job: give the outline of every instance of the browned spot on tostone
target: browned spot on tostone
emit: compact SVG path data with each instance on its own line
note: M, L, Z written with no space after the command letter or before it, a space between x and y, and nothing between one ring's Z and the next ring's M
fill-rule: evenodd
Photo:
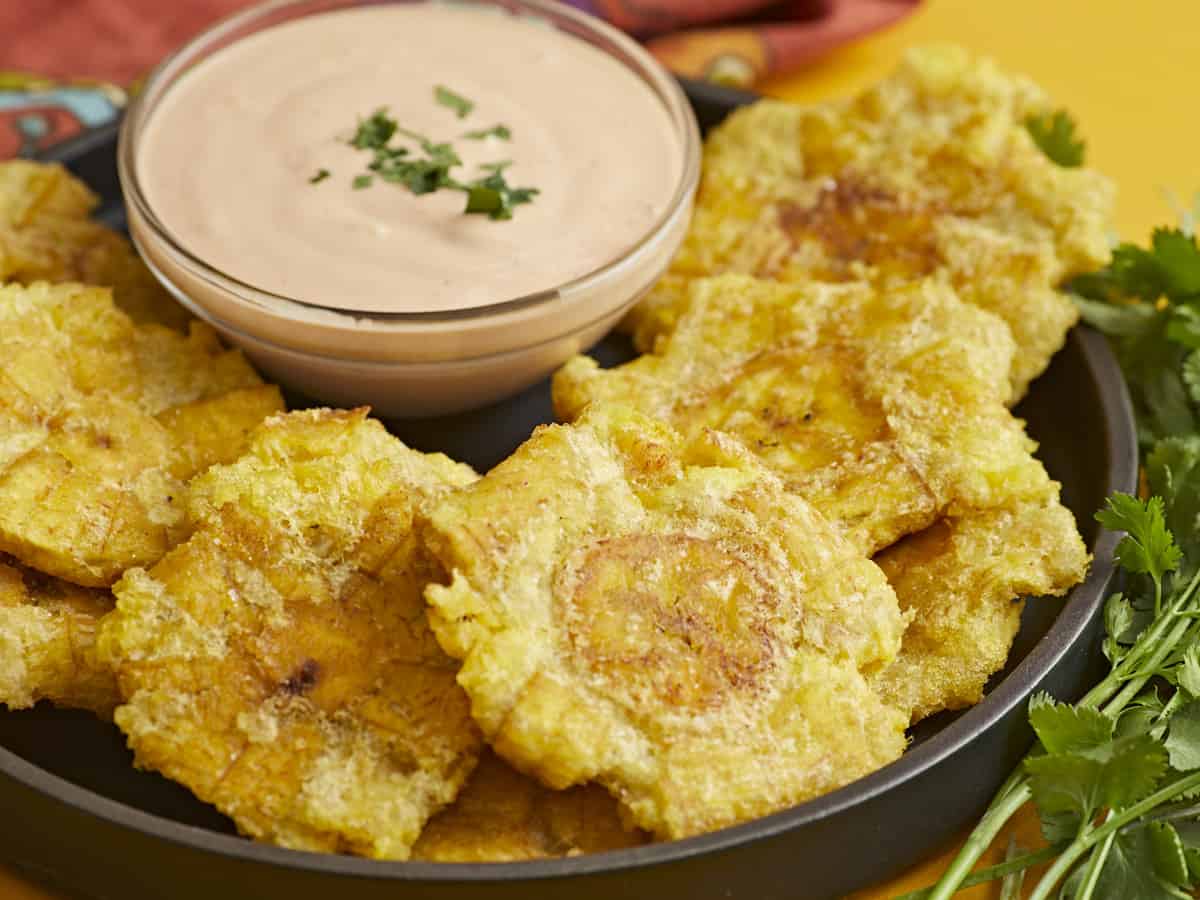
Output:
M316 684L320 670L320 665L316 660L308 659L284 681L281 687L284 692L290 695L295 696L307 694Z
M812 205L784 204L779 211L779 224L795 245L812 239L824 245L828 255L827 271L816 273L834 279L848 277L851 263L864 263L882 269L885 274L917 277L928 274L943 262L936 246L933 226L937 218L950 211L940 203L907 201L888 190L855 176L843 176L831 182Z

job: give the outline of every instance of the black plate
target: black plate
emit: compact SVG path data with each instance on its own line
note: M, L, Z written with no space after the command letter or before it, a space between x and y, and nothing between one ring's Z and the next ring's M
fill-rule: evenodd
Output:
M1066 600L1029 603L1010 662L981 704L963 714L935 716L916 729L913 746L902 759L865 779L791 810L699 838L580 858L503 865L394 863L294 852L241 840L226 819L181 788L154 774L136 772L119 732L87 715L43 706L23 712L0 712L0 805L7 817L0 855L63 887L94 896L119 898L261 898L497 900L661 898L832 898L895 873L953 836L973 819L1032 740L1024 715L1024 699L1037 688L1068 699L1082 694L1100 672L1098 613L1109 581L1114 537L1098 532L1091 515L1112 490L1132 490L1136 480L1136 449L1129 400L1117 366L1101 336L1080 327L1018 409L1041 444L1040 457L1057 480L1096 559L1089 577ZM538 422L551 420L548 385L542 383L503 405L446 419L398 423L393 430L415 447L441 449L484 470L509 453ZM114 226L124 224L115 170L115 129L84 137L54 154L87 180L105 198L101 217ZM709 127L750 96L703 85L686 85L702 125ZM595 350L607 363L629 358L631 350L623 339L609 337Z

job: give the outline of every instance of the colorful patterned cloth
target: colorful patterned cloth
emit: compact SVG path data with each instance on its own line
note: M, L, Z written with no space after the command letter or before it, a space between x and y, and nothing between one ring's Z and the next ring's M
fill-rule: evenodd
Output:
M126 100L125 90L175 46L219 18L251 4L252 0L0 0L0 158L33 154L115 118ZM748 88L770 74L791 70L844 43L904 18L921 0L605 0L566 0L570 5L602 17L642 39L665 64L680 74Z

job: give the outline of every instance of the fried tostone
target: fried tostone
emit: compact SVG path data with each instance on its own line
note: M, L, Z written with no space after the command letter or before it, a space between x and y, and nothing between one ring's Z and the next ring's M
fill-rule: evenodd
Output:
M518 772L490 752L485 753L455 803L429 821L413 849L413 859L437 862L508 862L567 857L639 846L650 839L645 832L624 827L615 800L599 785L587 785L556 792Z
M1089 560L1071 512L1056 502L1037 503L1027 502L946 519L880 553L875 558L895 590L902 608L912 616L898 658L887 668L874 676L872 682L887 703L910 712L913 723L939 711L963 708L981 701L988 678L1004 666L1019 626L1024 597L1060 596L1084 578Z
M184 331L192 317L166 293L124 237L88 218L99 200L86 186L59 165L15 160L0 162L0 282L13 281L27 285L36 281L85 283L112 288L118 306L138 322L160 324Z
M470 469L439 455L424 455L408 449L362 411L309 410L271 418L252 435L249 453L230 465L214 467L194 481L190 500L197 531L150 570L128 571L114 589L118 607L101 628L100 653L115 668L124 702L115 715L141 767L161 771L225 813L249 836L293 848L405 859L429 815L452 801L475 764L481 745L465 696L455 682L455 664L440 650L427 625L421 591L439 572L412 533L413 515L437 497L476 478Z
M1035 445L1003 404L1014 345L1002 321L957 299L952 290L930 279L883 291L867 285L783 284L734 274L692 282L688 309L673 332L660 338L656 352L606 371L588 357L576 357L555 375L553 385L556 414L571 421L592 403L623 403L666 421L690 437L709 427L733 434L782 477L787 486L848 532L853 544L869 555L947 515L1005 503L1015 498L1056 496L1057 488L1031 453Z
M160 326L136 326L114 306L107 289L39 283L28 287L12 285L0 288L0 350L6 362L0 374L0 549L34 568L84 586L107 587L130 566L152 564L187 534L183 500L186 480L215 462L229 461L241 453L247 433L266 416L283 408L278 389L264 385L238 352L224 350L209 327L195 322L186 336Z
M657 336L670 330L687 303L687 281L732 270L781 280L870 281L888 286L931 275L945 279L966 301L998 314L1011 328L1018 350L1013 362L1009 399L1015 403L1060 347L1078 312L1057 286L1072 275L1097 268L1107 260L1113 193L1111 183L1094 171L1057 166L1037 148L1023 124L1026 116L1053 109L1049 98L1030 81L1003 73L993 64L950 46L911 51L894 74L852 101L808 108L768 99L736 112L708 137L692 227L667 276L627 320L641 350L651 349Z
M10 558L0 555L0 703L11 709L26 708L43 699L60 706L86 709L108 719L119 700L114 676L110 668L98 660L95 650L96 634L100 620L112 609L113 599L108 591L82 588L20 565Z
M472 714L499 755L554 789L597 780L617 798L631 822L663 838L678 838L754 818L836 788L895 759L904 749L904 717L879 702L863 675L887 664L897 651L904 622L882 573L730 437L706 430L687 442L667 427L629 410L608 407L590 410L576 425L543 427L477 484L450 496L433 510L424 538L451 576L450 584L429 586L430 621L444 649L464 662L458 679L472 699Z

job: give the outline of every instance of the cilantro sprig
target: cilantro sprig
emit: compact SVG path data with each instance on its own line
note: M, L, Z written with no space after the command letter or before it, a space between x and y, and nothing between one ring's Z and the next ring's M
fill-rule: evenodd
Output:
M515 207L532 202L540 190L532 187L515 187L509 184L504 173L512 161L506 160L480 165L481 174L469 181L460 178L453 172L464 164L451 143L435 141L422 134L403 127L384 107L361 119L348 145L371 154L366 172L355 175L351 181L351 188L361 190L372 187L377 180L401 186L418 196L444 190L461 192L467 196L463 213L485 215L494 220L511 220ZM475 104L441 86L437 86L434 91L437 102L453 109L461 119L470 113ZM512 131L501 124L490 128L466 133L464 137L477 140L494 137L510 141ZM329 170L321 169L309 182L315 184L330 176Z
M1104 650L1111 672L1077 704L1063 704L1042 693L1030 699L1029 718L1038 742L1003 786L937 885L905 896L906 900L948 900L961 887L1003 877L1049 861L1046 872L1031 889L1030 900L1124 900L1186 900L1200 885L1200 432L1200 250L1186 220L1182 228L1156 230L1148 247L1120 244L1106 268L1072 280L1085 319L1111 337L1135 402L1144 457L1146 499L1115 493L1095 517L1105 528L1123 533L1114 554L1124 578L1123 589L1106 600ZM974 873L970 870L1015 812L1031 801L1036 806L1048 846Z
M1110 263L1103 270L1074 278L1067 286L1074 294L1084 320L1110 337L1127 378L1137 413L1140 441L1146 450L1169 436L1195 434L1200 426L1200 249L1192 232L1184 228L1160 228L1154 231L1146 249L1126 242L1115 247Z

